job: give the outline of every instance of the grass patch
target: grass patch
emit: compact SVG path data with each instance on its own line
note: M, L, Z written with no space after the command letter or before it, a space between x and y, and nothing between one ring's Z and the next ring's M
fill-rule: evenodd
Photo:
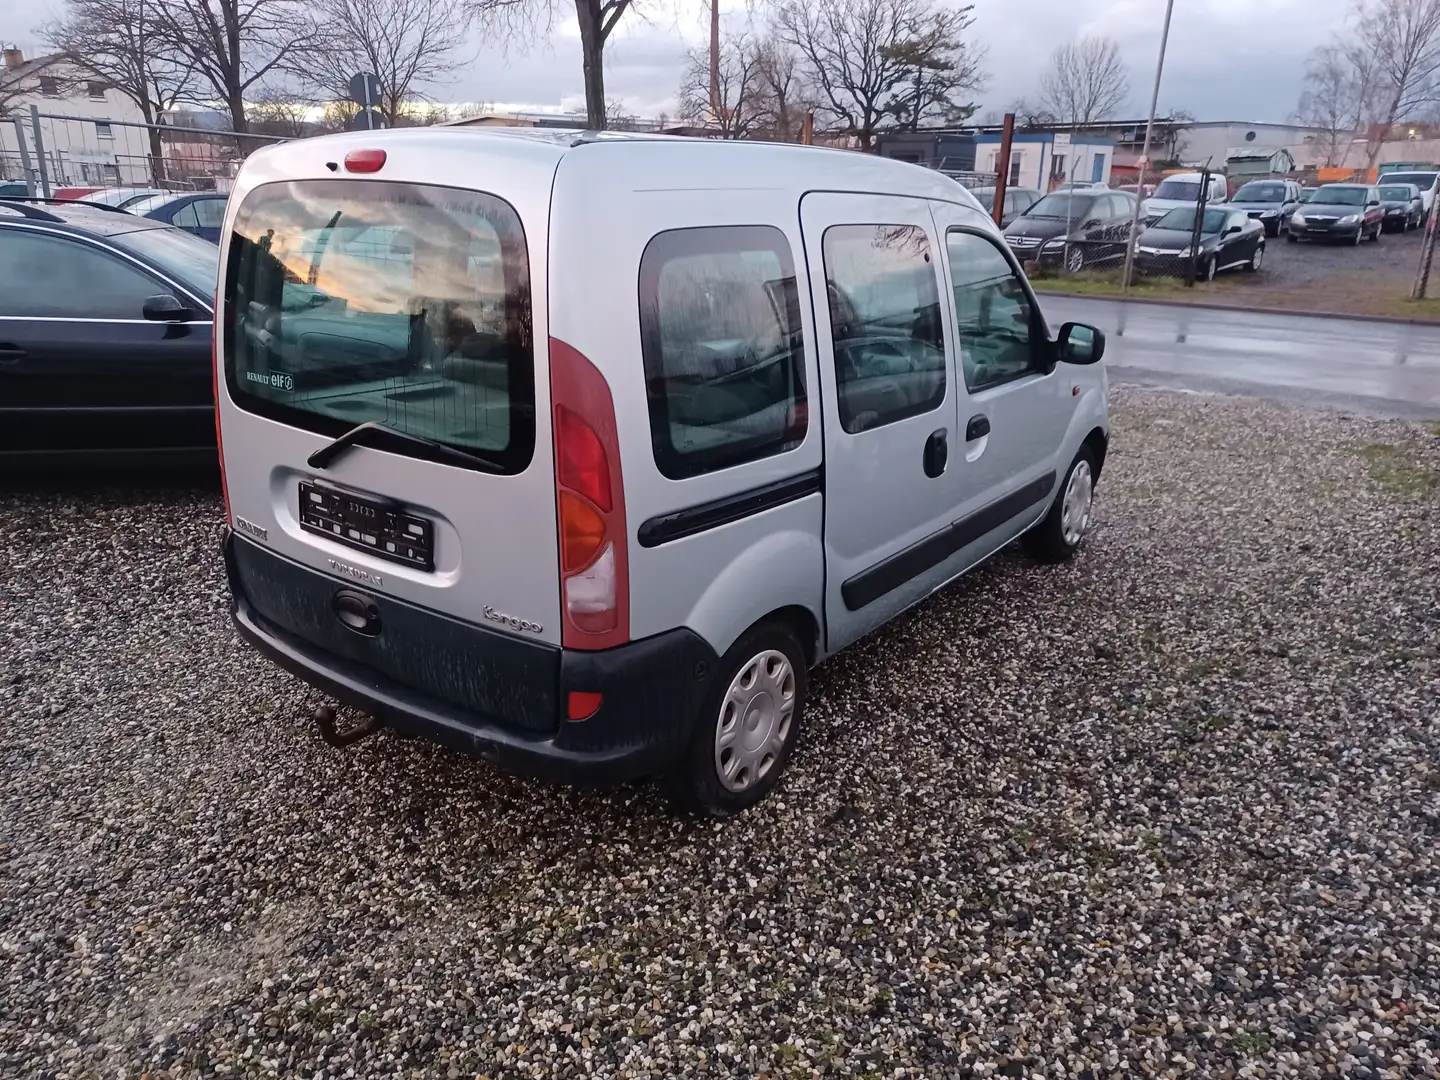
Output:
M1435 421L1425 421L1421 425L1433 435L1440 438L1440 420Z
M1123 270L1093 271L1070 274L1037 271L1031 275L1032 284L1038 292L1048 292L1106 296L1119 296L1125 291L1122 287ZM1186 299L1197 300L1209 298L1216 291L1215 283L1198 283L1192 288L1187 288L1182 280L1168 277L1147 277L1135 276L1127 295L1155 299Z
M1356 451L1376 485L1388 493L1413 497L1427 496L1440 491L1440 473L1416 461L1401 447L1388 444L1367 444Z
M1273 1038L1268 1032L1259 1031L1255 1032L1240 1032L1235 1035L1233 1042L1234 1048L1239 1052L1248 1056L1263 1054L1270 1050L1273 1044Z

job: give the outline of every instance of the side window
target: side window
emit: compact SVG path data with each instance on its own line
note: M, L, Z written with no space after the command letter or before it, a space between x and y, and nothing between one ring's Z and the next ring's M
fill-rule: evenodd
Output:
M689 228L662 232L651 239L641 259L639 281L640 322L653 451L658 469L667 477L678 480L792 450L804 440L807 424L802 327L794 265L790 245L781 230L766 226Z
M973 392L1030 374L1044 372L1043 349L1035 348L1033 308L1028 294L1003 253L985 237L953 228L947 235L947 253L954 291L957 335L966 385Z
M175 226L181 228L198 228L200 223L195 203L190 203L176 211L171 218L171 223Z
M223 222L226 203L225 199L210 198L197 201L191 205L195 212L198 226L208 228L219 228Z
M158 281L123 260L78 241L17 230L5 233L0 249L0 316L141 320L144 300L168 290Z
M937 409L945 397L946 365L936 272L926 230L912 225L841 225L826 229L822 244L836 376L838 412L845 432L855 434Z

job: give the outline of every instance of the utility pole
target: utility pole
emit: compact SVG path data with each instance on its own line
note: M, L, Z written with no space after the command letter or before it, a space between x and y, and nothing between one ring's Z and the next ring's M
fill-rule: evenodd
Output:
M997 169L992 208L992 217L998 227L1003 220L1004 206L1010 169L1015 119L1015 113L1008 113L1004 115L1000 147L996 164Z
M1145 172L1149 165L1155 119L1174 0L1167 0L1149 116L1138 171L1135 213L1128 234L1122 284L1122 296L1129 291L1132 276L1139 221L1144 201Z
M711 110L717 122L723 123L723 106L720 89L720 25L719 0L711 0L710 12L709 91Z

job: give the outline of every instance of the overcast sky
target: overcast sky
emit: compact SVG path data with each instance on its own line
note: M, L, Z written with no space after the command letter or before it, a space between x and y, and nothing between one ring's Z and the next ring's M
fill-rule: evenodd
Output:
M1297 104L1305 56L1343 22L1352 0L1176 0L1160 100L1161 111L1184 108L1201 120L1286 121ZM1131 73L1130 113L1139 118L1147 113L1165 0L974 0L976 22L971 35L987 49L988 87L981 97L982 111L1004 108L1023 95L1032 95L1051 49L1086 33L1117 38ZM584 110L578 33L573 16L557 25L548 38L506 46L477 40L473 45L475 59L453 83L428 89L439 100L516 107ZM651 0L637 12L628 13L607 50L606 90L639 116L672 113L686 49L703 43L708 32L705 0ZM60 0L0 0L0 41L16 41L29 56L41 50L35 27L60 6ZM745 20L746 0L721 0L728 20Z

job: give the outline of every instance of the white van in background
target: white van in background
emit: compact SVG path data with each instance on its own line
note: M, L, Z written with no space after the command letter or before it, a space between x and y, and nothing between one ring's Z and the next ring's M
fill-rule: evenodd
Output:
M1211 205L1228 202L1228 185L1224 175L1216 173L1206 175L1198 172L1172 174L1165 177L1157 186L1152 196L1144 201L1142 213L1145 226L1149 227L1171 210L1181 207L1194 207L1201 198L1202 182L1204 186L1204 201Z
M788 145L433 127L302 140L254 152L239 173L222 236L222 312L217 329L217 410L229 529L225 555L240 633L289 671L373 718L349 733L320 711L321 734L338 745L384 725L437 738L507 767L566 781L661 778L682 807L722 816L756 803L775 785L801 733L809 668L892 618L1018 537L1042 560L1068 559L1083 541L1110 431L1101 333L1069 323L1054 337L996 227L961 185L931 171L866 155Z

